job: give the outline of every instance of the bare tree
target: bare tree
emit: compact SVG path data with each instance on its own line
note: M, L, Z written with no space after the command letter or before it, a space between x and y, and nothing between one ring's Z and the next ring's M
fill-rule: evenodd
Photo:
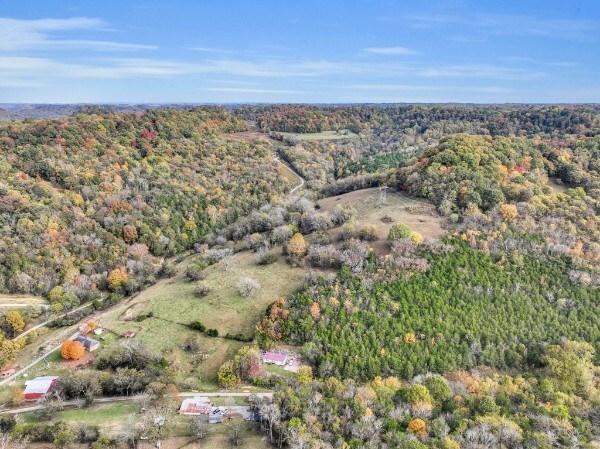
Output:
M237 420L229 424L227 431L228 438L231 444L235 446L239 446L242 442L245 435L246 427L246 423L241 420Z
M257 281L251 278L247 277L243 278L238 282L237 287L241 296L245 298L251 298L255 296L262 287Z
M259 412L263 423L266 424L266 428L268 431L269 437L269 441L273 444L273 432L274 428L280 424L281 418L281 412L279 406L275 403L262 403L259 407Z
M147 438L150 442L154 443L155 447L160 448L163 440L167 434L168 426L169 422L172 420L173 414L169 408L162 406L158 406L147 410L144 415L143 419L138 423L140 436Z
M208 419L206 415L201 415L195 416L191 419L189 426L191 431L201 440L205 438L208 434L209 430L209 423Z
M25 449L28 445L28 440L25 438L17 437L13 437L10 433L4 432L0 432L0 449Z

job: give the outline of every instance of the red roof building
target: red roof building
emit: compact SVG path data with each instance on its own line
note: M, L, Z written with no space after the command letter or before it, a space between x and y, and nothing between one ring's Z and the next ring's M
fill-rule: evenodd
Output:
M287 355L279 353L267 351L264 355L263 358L263 362L282 366L286 364L288 359Z
M30 401L37 400L43 398L53 390L59 378L56 376L43 376L25 382L26 387L23 393L24 397L26 401Z
M184 400L181 405L179 412L185 415L200 415L204 414L208 415L211 410L211 403L209 397L193 397Z

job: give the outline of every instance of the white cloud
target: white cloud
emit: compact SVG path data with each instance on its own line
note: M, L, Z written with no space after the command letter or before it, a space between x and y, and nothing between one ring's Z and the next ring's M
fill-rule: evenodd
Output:
M356 85L341 86L342 88L347 89L378 91L404 91L408 92L415 91L425 92L430 91L455 92L459 91L464 92L491 93L503 93L510 92L510 89L495 86L481 87L466 86L422 85L398 84L354 84Z
M393 47L373 47L365 48L364 51L368 53L376 54L381 55L414 55L419 53L412 49L404 47L398 46Z
M598 24L591 20L559 19L553 19L523 15L466 13L461 15L431 15L423 16L419 15L407 17L409 26L424 29L438 28L447 25L455 26L459 25L463 34L467 29L476 30L486 36L493 34L498 35L527 36L550 38L573 39L588 39L592 33L598 29ZM478 39L471 36L462 39Z
M539 71L533 71L522 69L489 65L474 65L457 65L426 68L415 71L418 76L426 77L469 78L489 79L510 80L531 80L543 78L547 75Z
M107 31L108 29L105 23L100 19L83 17L75 17L64 19L49 19L25 20L9 18L0 18L0 51L7 52L14 52L30 50L41 50L54 49L67 50L80 48L97 51L126 51L155 49L155 46L98 40L66 39L53 39L51 35L61 34L66 32L84 30Z
M223 87L211 87L207 88L201 88L200 90L215 92L223 92L246 93L253 93L276 94L300 94L305 92L294 90L265 89L252 88L234 87L229 88Z

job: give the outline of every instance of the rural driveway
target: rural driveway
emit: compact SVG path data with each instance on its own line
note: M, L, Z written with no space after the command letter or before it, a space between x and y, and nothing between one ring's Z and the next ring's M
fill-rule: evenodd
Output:
M294 193L297 190L303 187L305 183L305 182L304 178L297 173L291 166L286 164L279 159L278 157L274 156L274 159L293 173L300 181L300 183L296 186L291 189L288 194L290 195Z
M235 392L221 391L219 392L182 392L177 395L179 397L193 397L197 396L210 397L248 397L254 394L259 394L272 399L273 393L271 392L261 392L257 393L251 392ZM122 396L98 398L94 399L94 403L106 403L128 401L138 401L144 399L145 395L138 395L134 396ZM32 405L32 406L13 409L8 409L0 410L0 413L14 414L35 411L43 408L43 405ZM67 401L62 404L65 407L77 406L81 404L81 401ZM242 409L247 409L247 406L233 406L233 410L242 414ZM223 408L227 408L227 406L223 406Z
M62 343L61 343L47 351L42 355L37 358L26 366L18 371L12 375L0 381L0 386L7 384L22 374L35 365L43 360L47 357L52 353L60 349ZM79 334L77 333L73 334L69 339L75 338Z

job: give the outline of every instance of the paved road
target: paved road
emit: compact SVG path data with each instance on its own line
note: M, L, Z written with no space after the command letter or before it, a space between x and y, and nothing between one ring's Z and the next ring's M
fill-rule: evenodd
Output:
M47 351L42 355L37 358L26 366L22 368L18 371L12 375L0 381L0 386L7 384L43 360L51 354L61 348L62 342L61 343ZM78 334L78 332L74 333L69 339L75 338Z
M12 341L16 341L16 340L25 336L31 332L47 325L51 323L72 313L76 312L85 308L91 306L92 302L90 301L76 308L62 314L54 317L37 325L30 328L13 338Z
M192 397L196 396L215 397L248 397L254 394L261 395L271 398L274 394L271 392L235 392L222 391L218 392L181 392L177 395L180 397Z
M260 394L271 399L273 392L263 392L259 393L245 392L235 392L221 391L219 392L182 392L177 395L179 397L193 397L197 396L212 397L248 397L254 394ZM146 395L137 395L133 396L122 396L98 398L94 399L94 403L106 403L126 401L138 401L144 399ZM13 409L8 409L0 410L0 413L5 413L14 414L35 411L43 408L43 405L34 405L30 406ZM69 407L81 405L81 401L67 401L63 403L64 407ZM237 409L246 409L246 406L234 406L235 411L242 412ZM222 406L223 408L227 408L227 406Z

